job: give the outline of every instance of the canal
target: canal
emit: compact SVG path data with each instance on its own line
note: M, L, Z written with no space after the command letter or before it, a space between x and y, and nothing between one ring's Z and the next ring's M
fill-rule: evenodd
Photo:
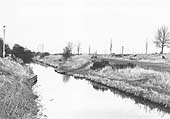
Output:
M47 119L170 119L170 110L164 108L152 103L141 100L136 97L130 96L119 91L113 89L109 89L106 87L96 83L88 81L84 79L76 79L72 77L67 76L56 73L53 68L49 67L45 67L35 64L31 64L31 68L32 67L35 74L38 75L38 81L34 89L39 95L39 102L41 105L42 110L41 110L44 115L46 115Z

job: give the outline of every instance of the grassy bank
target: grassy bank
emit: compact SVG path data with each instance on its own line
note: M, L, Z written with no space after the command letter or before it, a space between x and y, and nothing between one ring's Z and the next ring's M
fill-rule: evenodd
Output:
M145 69L140 66L126 62L121 63L117 61L116 63L114 62L110 62L110 60L108 60L108 62L104 61L104 63L100 62L100 58L97 62L93 59L87 58L89 56L75 56L77 57L73 57L67 61L66 61L62 64L61 62L56 69L57 72L64 73L79 78L85 78L92 81L102 84L106 86L120 90L127 93L144 99L144 100L148 100L155 103L159 104L165 107L170 107L170 76L169 72L162 72L150 69ZM48 61L45 62L48 63ZM82 59L80 60L77 59ZM88 64L86 63L89 62ZM96 63L97 65L94 64Z
M34 75L32 71L29 67L20 65L20 64L13 61L13 60L9 58L1 59L0 57L0 118L3 119L36 119L36 116L38 112L38 108L37 104L35 100L37 97L33 92L32 87L36 82L36 80L34 78L32 81L31 77Z

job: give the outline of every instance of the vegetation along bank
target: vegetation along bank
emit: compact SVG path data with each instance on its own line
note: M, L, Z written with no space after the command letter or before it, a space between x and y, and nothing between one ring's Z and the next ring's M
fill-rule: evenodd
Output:
M100 83L111 88L115 88L124 92L143 98L144 100L148 100L152 102L157 103L165 107L169 108L170 106L170 73L165 71L166 72L162 72L157 70L153 70L151 66L151 68L145 68L141 67L141 63L140 65L138 65L127 60L123 63L119 62L114 62L114 60L105 60L102 58L91 57L90 55L83 55L73 56L65 60L61 55L50 55L40 59L36 59L42 63L52 65L55 67L55 71L59 73L70 75L71 75L77 78L83 78Z
M0 119L37 119L38 107L36 100L38 97L38 96L34 94L32 89L33 85L37 82L37 78L33 73L33 72L28 66L19 64L20 63L15 62L12 58L8 57L4 58L0 58Z

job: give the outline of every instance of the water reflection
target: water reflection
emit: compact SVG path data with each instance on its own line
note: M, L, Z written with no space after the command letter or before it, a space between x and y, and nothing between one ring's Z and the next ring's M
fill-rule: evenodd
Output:
M35 91L40 95L39 100L45 110L42 111L44 118L47 117L47 119L58 119L56 118L63 119L95 119L93 118L102 119L114 119L112 118L119 119L150 119L154 118L159 119L169 119L170 114L166 114L162 116L165 112L169 113L168 109L162 108L154 104L130 95L124 93L115 89L111 89L107 87L100 84L82 79L82 80L78 79L68 76L59 74L55 72L53 68L45 68L38 65L34 65L34 70L38 77L38 86ZM161 110L161 113L156 110ZM50 80L49 78L50 75Z
M124 92L114 88L110 88L101 84L91 81L88 82L93 86L93 88L96 90L101 91L103 92L109 90L115 94L121 96L121 98L129 98L135 101L135 104L142 105L140 104L144 105L144 107L147 112L155 109L158 111L163 113L163 114L165 113L170 114L170 109L169 107L165 107L159 104L151 102L151 101L135 96L131 94L125 93Z
M93 84L92 85L95 90L99 90L103 92L108 90L108 87L102 85L92 82L88 81L91 83L89 84Z
M67 75L63 75L63 82L66 83L70 80L70 76Z

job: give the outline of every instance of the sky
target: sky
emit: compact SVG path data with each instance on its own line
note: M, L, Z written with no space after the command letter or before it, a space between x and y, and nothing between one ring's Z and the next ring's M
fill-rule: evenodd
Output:
M6 42L11 46L16 43L20 44L32 50L37 51L39 47L44 45L44 50L53 53L57 53L62 52L64 47L66 46L69 41L73 43L74 48L73 51L76 52L76 47L80 41L81 45L81 52L88 53L88 48L90 44L91 47L91 52L95 52L97 50L98 53L109 53L110 40L112 39L113 45L112 52L117 53L121 53L121 47L124 46L124 53L145 53L145 45L148 40L148 52L151 53L160 52L160 49L155 47L153 43L157 29L163 25L165 25L170 28L170 14L169 0L1 0L0 2L0 37L3 37L2 32L2 28L1 26L6 25ZM170 49L165 49L165 52L170 52Z

